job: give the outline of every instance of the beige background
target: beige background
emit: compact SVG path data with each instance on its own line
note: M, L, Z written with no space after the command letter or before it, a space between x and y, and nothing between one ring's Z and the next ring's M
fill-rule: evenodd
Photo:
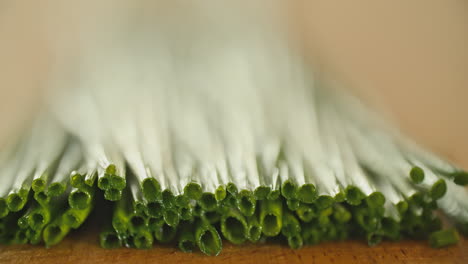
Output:
M468 0L396 0L388 1L366 0L343 1L323 0L290 0L292 18L296 22L294 27L305 39L311 56L329 75L353 88L379 108L387 111L402 128L416 140L463 166L468 168L468 50ZM76 1L42 0L0 0L0 143L6 139L28 114L35 109L40 95L39 88L43 85L53 60L50 44L46 36L53 37L58 32L73 39L73 19L81 17L91 17L97 13L88 13L82 6L101 8L110 3L123 2L126 0ZM47 29L45 21L58 20Z

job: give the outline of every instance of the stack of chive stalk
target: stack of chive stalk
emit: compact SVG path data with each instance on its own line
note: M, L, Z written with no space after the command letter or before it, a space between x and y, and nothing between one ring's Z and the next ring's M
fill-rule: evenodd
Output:
M254 24L235 16L227 16L219 23L211 23L221 12L207 13L203 4L195 5L185 17L183 25L168 14L142 21L138 15L126 17L124 29L95 36L100 45L84 48L79 59L60 68L50 86L69 87L51 96L50 108L44 110L18 139L2 147L0 156L0 241L7 244L42 243L49 247L57 244L70 232L84 224L92 210L106 211L99 240L103 248L131 247L148 250L155 244L171 244L186 252L198 250L210 256L221 253L223 239L235 244L281 241L294 249L327 241L360 239L373 246L384 240L427 239L433 248L455 244L459 238L458 231L468 234L468 192L463 186L468 184L468 173L418 146L387 125L357 100L341 91L330 89L315 76L288 39L268 17L236 8L234 0L229 11L259 22ZM442 225L442 215L435 212L442 212L448 220ZM102 198L109 200L106 204L95 203Z

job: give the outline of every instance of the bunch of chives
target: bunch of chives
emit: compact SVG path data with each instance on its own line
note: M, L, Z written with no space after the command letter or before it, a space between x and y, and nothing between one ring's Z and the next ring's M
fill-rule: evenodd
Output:
M86 48L73 64L58 71L61 77L51 82L53 86L71 88L52 95L51 108L38 116L29 130L0 150L0 242L55 245L84 223L92 211L109 210L102 218L103 227L99 240L103 248L132 247L147 250L157 243L177 245L184 252L200 251L208 255L220 255L223 239L235 244L279 239L293 249L322 242L358 238L373 246L384 240L398 240L403 238L426 239L433 248L455 244L459 238L458 231L468 234L468 192L462 187L468 184L468 172L422 149L391 128L354 98L339 91L332 90L318 79L270 19L271 14L250 14L232 2L230 7L245 19L227 15L221 23L211 23L218 18L207 13L204 5L192 6L183 26L169 16L157 16L145 21L137 13L127 16L123 26L137 30L118 30L96 36L104 45ZM434 212L439 209L446 214L454 228L443 229L439 215ZM96 203L101 197L108 201L106 206ZM252 26L251 19L262 20ZM142 20L153 24L141 26Z

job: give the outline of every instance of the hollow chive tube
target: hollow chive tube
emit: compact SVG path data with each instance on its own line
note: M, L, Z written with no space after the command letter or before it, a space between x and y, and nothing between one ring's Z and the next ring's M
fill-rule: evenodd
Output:
M156 231L164 222L165 221L161 218L150 217L152 216L148 217L148 230L150 230L152 232Z
M328 226L331 222L330 216L333 214L333 208L331 207L329 207L320 211L319 211L318 215L317 222L320 227L324 227Z
M319 195L314 204L316 206L318 210L323 210L328 208L332 206L334 203L335 202L333 197L329 195L321 194L323 195Z
M227 193L226 188L224 185L219 185L215 191L215 198L218 202L218 203L222 201L226 198Z
M299 218L302 221L307 223L312 221L312 220L318 216L317 214L317 210L313 204L309 204L301 203L297 209L296 210L296 214Z
M40 230L51 221L51 210L50 206L46 207L36 205L29 211L24 215L28 223L28 226L32 229L36 230Z
M95 189L93 188L73 188L70 193L68 197L68 203L70 207L71 208L81 210L91 207L94 197L95 193Z
M222 215L221 211L215 211L207 212L203 211L200 217L201 218L202 218L209 222L210 224L214 225L218 223L222 220Z
M166 224L170 226L175 228L179 224L180 218L178 210L175 208L174 208L168 207L170 208L164 208L163 211L163 218Z
M382 232L377 231L373 231L366 234L366 239L369 246L374 246L378 244L382 241Z
M265 236L269 236L269 237L278 235L281 231L282 227L282 215L283 211L281 199L274 200L270 200L266 200L260 201L260 223L262 227L262 232Z
M382 232L385 237L391 240L397 241L396 240L400 239L401 235L400 234L400 223L395 220L395 219L388 217L384 217L381 222L382 226Z
M194 228L192 223L187 222L183 222L180 226L179 230L178 239L178 245L179 249L183 252L193 252L196 246L196 242L194 232Z
M289 247L293 249L300 249L303 245L303 240L301 234L299 234L301 233L290 236L287 236L287 239Z
M32 245L36 245L40 243L42 240L42 230L36 230L29 228L27 228L26 231L26 235L29 241Z
M120 154L116 154L115 164L106 164L104 170L102 167L98 168L98 187L104 191L104 195L105 199L112 201L116 201L121 199L122 194L122 190L126 187L125 170L125 166L120 156Z
M380 226L380 218L373 215L367 208L363 207L358 207L360 208L355 208L353 213L353 217L358 225L362 228L368 232L375 232Z
M215 211L218 207L218 203L214 193L207 192L203 192L200 198L197 202L200 204L201 208L205 211Z
M369 196L365 197L365 201L367 205L371 210L373 209L382 208L384 205L386 200L384 195L380 192L376 191L372 193Z
M43 232L43 239L47 248L48 247L58 244L70 231L70 226L64 224L62 219L62 215L56 218L56 219L46 226Z
M234 244L242 244L247 239L248 233L248 226L244 216L240 211L235 208L230 208L232 209L225 210L222 215L221 220L221 231L223 235L226 239Z
M286 200L286 204L289 210L294 211L298 209L301 203L298 199L297 199L291 198L293 199L288 199Z
M216 229L211 225L207 222L200 219L195 223L195 240L200 250L205 254L211 256L217 256L221 252L222 246L222 241L220 236Z
M322 240L321 235L318 229L317 230L317 226L311 223L307 223L302 226L302 235L303 241L305 244L312 245L319 243Z
M414 166L410 171L409 176L412 182L418 184L422 182L423 182L425 175L424 170L417 166Z
M337 223L346 223L350 221L352 217L351 213L343 206L339 204L336 204L334 205L333 216Z
M261 238L262 232L262 227L259 222L258 212L255 213L255 214L251 216L246 218L248 227L247 235L247 239L252 242L256 242L257 241Z
M162 217L163 211L164 210L163 207L162 203L159 201L155 201L151 202L147 202L146 207L146 211L149 217L150 216L155 218L159 218Z
M109 249L119 248L122 247L122 242L118 235L109 223L104 230L99 234L99 241L102 248Z
M168 243L174 240L177 234L177 228L169 225L165 222L161 221L158 226L154 232L154 237L155 235L156 240L162 243Z
M70 208L66 210L63 216L63 220L64 224L69 225L71 228L76 229L80 227L85 221L89 215L93 207L93 206L90 205L89 207L82 209Z
M66 147L64 152L61 157L55 170L53 175L51 175L51 181L47 188L47 196L52 197L58 196L66 191L70 184L70 173L77 168L82 160L82 151L79 143L75 141L71 143Z
M203 192L202 189L201 185L195 182L189 182L184 188L184 195L188 197L189 199L198 200L201 198Z
M26 230L24 229L16 229L13 241L14 244L26 244L28 241L28 239L26 235Z
M282 161L280 162L279 163L279 173L281 181L281 194L284 198L288 199L297 198L297 191L298 187L296 182L292 176L290 176L291 171L290 170L287 165L286 162Z
M112 225L114 229L117 233L119 235L127 233L129 227L129 223L130 215L132 211L131 205L131 201L129 201L127 191L125 191L123 197L118 201L114 204L114 206L112 218Z
M301 234L301 227L300 223L296 217L290 212L286 210L284 212L283 210L283 214L282 223L283 221L281 232L284 236L288 238L288 242L290 237L295 237ZM302 245L302 238L301 240L301 247ZM293 239L296 240L296 238Z
M443 197L447 191L447 187L446 183L444 179L440 179L434 183L429 190L429 194L430 196L433 200L437 200Z
M149 230L142 229L140 230L134 234L134 237L133 242L136 248L141 249L148 249L152 248L153 242L153 236Z
M237 198L237 206L241 213L246 216L250 216L254 214L256 206L256 200L253 193L251 191L247 190L241 190L238 194L236 198Z
M94 186L95 183L97 178L97 164L95 164L95 163L85 159L85 160L82 164L78 169L71 172L70 175L70 183L72 187L82 190L87 189Z
M362 200L366 198L366 195L356 186L350 185L345 188L345 192L346 202L351 205L356 206L360 204Z

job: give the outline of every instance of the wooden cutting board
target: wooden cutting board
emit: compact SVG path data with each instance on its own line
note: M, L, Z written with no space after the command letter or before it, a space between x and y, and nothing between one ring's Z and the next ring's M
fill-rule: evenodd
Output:
M428 246L426 241L416 241L384 242L377 246L371 247L360 241L333 242L312 246L307 246L299 250L293 250L284 245L270 244L264 244L258 245L250 244L235 246L225 242L221 254L216 257L205 256L199 252L191 253L184 253L169 245L165 246L155 245L153 249L149 250L126 249L126 248L110 250L103 249L98 245L96 228L80 230L71 235L58 245L49 249L41 245L35 246L26 245L16 246L0 246L0 263L39 263L43 264L84 263L111 263L116 264L123 263L127 264L134 263L142 264L147 263L249 263L261 264L266 263L285 263L289 264L302 263L312 264L341 263L409 263L425 264L432 263L436 264L449 263L468 263L468 241L464 240L456 246L442 249L433 249Z

